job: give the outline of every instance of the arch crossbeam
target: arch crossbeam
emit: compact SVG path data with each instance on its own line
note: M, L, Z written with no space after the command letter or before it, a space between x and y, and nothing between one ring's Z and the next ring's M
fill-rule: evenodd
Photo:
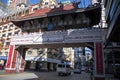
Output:
M66 44L77 43L92 42L101 42L102 40L102 34L101 29L89 29L91 30L87 29L70 29L66 31L52 31L40 33L35 33L25 34L21 35L13 36L11 41L11 45L32 45L30 44L34 45L37 44L37 45L41 44L40 45L44 44L42 45L50 44L48 45L52 44L50 45L55 44Z

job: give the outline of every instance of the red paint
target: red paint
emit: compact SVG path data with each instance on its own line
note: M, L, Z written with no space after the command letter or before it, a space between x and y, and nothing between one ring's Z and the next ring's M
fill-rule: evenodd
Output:
M48 8L46 8L35 10L34 13L28 14L24 16L20 16L17 18L15 19L20 20L21 19L34 17L43 16L44 15L53 13L56 14L60 12L62 12L67 10L71 11L69 10L74 10L79 7L78 6L79 3L75 3L73 4L67 4L66 6L62 6L58 8L52 8L54 9ZM32 9L32 8L33 7L29 8ZM31 9L30 11L32 11Z
M6 70L6 73L11 74L11 73L15 73L15 70Z
M96 70L97 74L103 74L103 57L102 48L102 44L101 43L97 43L95 44L96 48Z
M17 55L17 51L15 49L14 51L12 63L12 68L15 68L16 64Z
M12 57L13 52L14 50L14 46L12 45L10 45L9 49L9 53L7 63L6 68L10 68Z

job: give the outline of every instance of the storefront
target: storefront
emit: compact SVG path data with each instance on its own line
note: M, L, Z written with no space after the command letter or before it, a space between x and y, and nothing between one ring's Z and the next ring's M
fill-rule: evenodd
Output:
M7 56L0 56L0 65L1 63L4 67L5 66L7 58Z

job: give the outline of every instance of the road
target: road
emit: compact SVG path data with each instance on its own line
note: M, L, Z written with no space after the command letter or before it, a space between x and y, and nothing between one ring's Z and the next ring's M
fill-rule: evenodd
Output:
M90 80L90 79L89 75L85 73L77 74L72 74L68 76L57 76L59 75L55 72L49 72L47 73L39 73L39 75L40 79L38 80ZM46 75L47 75L47 76L46 77Z
M16 73L17 74L2 75L2 77L0 74L0 80L90 80L90 78L89 74L88 74L84 72L80 74L72 74L68 76L59 76L58 77L57 72L26 72L22 73L18 73L20 74Z

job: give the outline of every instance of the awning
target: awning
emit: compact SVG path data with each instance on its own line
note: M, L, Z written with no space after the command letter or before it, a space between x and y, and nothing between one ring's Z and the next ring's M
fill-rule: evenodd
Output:
M0 56L0 60L7 60L8 56Z

